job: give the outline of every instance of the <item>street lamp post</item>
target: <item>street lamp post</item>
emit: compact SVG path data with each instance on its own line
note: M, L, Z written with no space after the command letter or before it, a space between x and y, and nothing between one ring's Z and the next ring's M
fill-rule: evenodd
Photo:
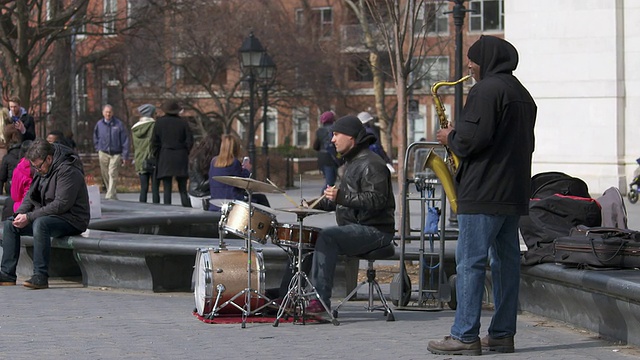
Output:
M249 116L248 143L247 147L250 160L253 166L255 166L256 151L255 146L255 136L254 119L255 115L254 98L254 94L256 78L259 70L262 57L265 51L260 42L251 32L248 37L244 40L240 49L239 49L242 71L246 77L249 87ZM251 175L252 179L256 177L256 172L254 168Z
M448 0L455 3L453 11L444 13L447 14L452 13L455 27L455 78L458 79L462 78L463 60L463 47L462 28L466 14L466 12L473 12L473 10L467 10L464 5L465 0ZM461 83L455 85L455 98L454 117L454 121L458 120L461 114L463 106L463 84Z
M467 10L464 5L465 0L448 0L454 3L453 11L444 13L447 14L452 13L455 27L455 78L458 79L462 78L463 60L463 49L462 28L466 14L466 12L472 12L472 10ZM454 94L455 98L454 111L454 123L460 118L463 106L463 83L455 84L455 90ZM452 225L457 225L457 214L452 211L451 210L449 220Z
M262 153L265 157L266 163L266 177L270 178L270 164L268 154L268 149L269 145L268 140L268 91L273 81L275 74L276 66L269 54L265 52L262 57L259 77L263 84L263 135Z

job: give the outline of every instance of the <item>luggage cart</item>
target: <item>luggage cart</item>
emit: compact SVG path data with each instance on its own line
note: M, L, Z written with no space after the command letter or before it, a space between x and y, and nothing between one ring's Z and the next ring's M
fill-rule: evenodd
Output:
M441 182L433 170L425 167L425 162L430 150L444 158L445 150L441 144L434 142L416 142L409 145L406 152L404 167L405 179L402 190L403 206L400 229L400 240L399 273L395 275L391 283L390 297L396 308L403 310L442 310L446 302L451 308L452 289L446 274L445 265L445 240L457 240L457 229L446 229L447 211L447 198ZM418 284L412 286L406 267L406 261L418 261ZM425 233L425 223L428 218L431 222L431 232ZM434 225L433 216L437 210L439 214ZM419 213L419 217L411 214Z

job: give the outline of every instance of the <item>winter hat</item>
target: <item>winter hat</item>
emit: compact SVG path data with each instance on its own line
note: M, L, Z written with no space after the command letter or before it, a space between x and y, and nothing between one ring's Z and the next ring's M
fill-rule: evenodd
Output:
M178 115L182 109L182 108L177 101L173 100L167 100L162 106L162 110L167 114L174 115Z
M360 112L357 116L359 120L360 120L362 124L365 124L370 121L373 120L373 116L370 113L366 112Z
M483 41L483 37L481 35L481 38L473 44L471 46L468 50L468 52L467 57L476 64L481 65L482 59L482 49L481 42Z
M344 134L352 137L357 138L360 133L365 131L364 127L360 120L355 116L351 115L347 115L339 119L334 123L332 127L332 131Z
M155 112L156 112L156 108L154 105L148 104L144 104L140 106L137 109L140 115L144 117L152 117Z
M328 111L323 113L322 113L320 117L320 120L322 124L327 124L327 123L331 124L334 123L335 119L335 116L333 112L332 111Z

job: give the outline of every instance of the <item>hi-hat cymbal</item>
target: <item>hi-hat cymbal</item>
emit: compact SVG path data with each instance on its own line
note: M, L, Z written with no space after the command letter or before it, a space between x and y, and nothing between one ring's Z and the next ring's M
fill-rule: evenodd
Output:
M297 207L295 208L280 208L276 210L293 213L300 215L309 215L313 214L326 213L326 211L318 209L308 208Z
M211 178L221 183L222 183L244 189L250 191L254 192L271 193L284 193L284 191L273 185L253 179L233 176L214 176Z

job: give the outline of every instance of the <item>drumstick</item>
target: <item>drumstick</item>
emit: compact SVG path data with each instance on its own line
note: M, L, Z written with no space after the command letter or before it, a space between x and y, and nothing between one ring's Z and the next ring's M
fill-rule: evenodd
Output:
M309 208L315 208L316 205L326 197L326 196L324 193L322 196L317 199L312 203L309 206Z
M323 195L317 199L311 204L308 206L311 208L315 208L316 205L326 197L326 196L323 192ZM333 189L335 189L335 185L330 187Z
M294 199L289 196L284 192L282 192L282 193L288 201L290 201L295 207L299 207L299 206L295 201ZM268 182L272 185L276 187L278 186L270 180L271 179L266 178L267 182Z

